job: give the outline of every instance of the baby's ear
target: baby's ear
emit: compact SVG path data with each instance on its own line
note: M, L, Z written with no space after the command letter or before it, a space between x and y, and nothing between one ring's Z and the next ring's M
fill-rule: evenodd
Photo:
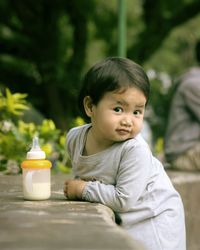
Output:
M90 116L91 118L92 112L93 105L94 105L92 100L90 96L86 96L86 98L85 96L83 101L85 112L89 118Z

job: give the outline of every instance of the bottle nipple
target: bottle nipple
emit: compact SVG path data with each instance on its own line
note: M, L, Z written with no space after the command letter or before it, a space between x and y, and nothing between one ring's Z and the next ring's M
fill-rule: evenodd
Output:
M39 140L37 136L34 136L33 139L32 143L32 147L30 151L28 152L27 153L27 159L45 159L46 157L46 155L44 151L42 151L39 145Z

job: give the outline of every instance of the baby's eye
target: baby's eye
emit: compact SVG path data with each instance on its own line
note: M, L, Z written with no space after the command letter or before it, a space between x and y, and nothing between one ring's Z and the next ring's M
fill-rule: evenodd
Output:
M120 107L116 107L115 106L114 111L118 113L123 111L124 110Z
M138 110L136 110L132 113L137 116L138 116L142 114L142 111Z

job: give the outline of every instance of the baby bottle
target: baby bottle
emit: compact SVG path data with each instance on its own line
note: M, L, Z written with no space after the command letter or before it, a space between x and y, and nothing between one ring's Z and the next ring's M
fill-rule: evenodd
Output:
M50 180L51 178L50 173L50 169L52 165L50 161L45 159L46 157L45 152L40 149L38 137L34 136L31 151L27 152L27 159L25 160L21 163L23 178L23 189L24 199L29 200L45 200L49 198L51 194L51 187Z

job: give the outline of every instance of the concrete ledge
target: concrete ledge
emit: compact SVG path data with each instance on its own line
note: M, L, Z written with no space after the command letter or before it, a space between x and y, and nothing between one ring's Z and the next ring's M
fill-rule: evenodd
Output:
M200 172L196 172L172 171L167 171L168 174L177 190L181 195L183 202L185 210L186 223L187 243L187 250L199 250L200 248L200 238L199 234L200 226L200 218L199 214L200 208Z
M81 202L73 202L67 201L63 195L63 186L64 180L68 177L65 175L56 175L52 176L52 194L51 199L44 201L24 201L22 194L22 184L21 176L8 176L0 175L0 249L5 250L48 250L67 250L80 250L78 249L87 250L109 250L128 250L133 249L142 250L143 248L129 237L126 232L115 224L112 210L100 204ZM200 245L199 229L200 229L199 203L200 197L200 172L167 171L170 178L182 197L185 209L187 238L187 250L198 250Z
M21 176L6 176L0 175L0 249L5 250L52 250L80 250L102 250L142 250L143 248L128 235L125 231L115 224L112 210L102 205L93 203L83 202L71 202L66 200L63 194L63 183L67 176L61 175L56 175L52 176L52 195L50 199L45 201L24 201L22 194L22 183Z

